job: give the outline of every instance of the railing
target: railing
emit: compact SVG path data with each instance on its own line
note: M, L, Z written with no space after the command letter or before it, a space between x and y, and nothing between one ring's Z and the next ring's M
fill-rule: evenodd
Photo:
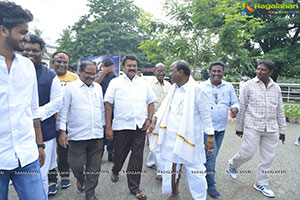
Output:
M282 97L284 102L300 102L300 84L296 84L282 83L278 83L281 88L282 92ZM235 91L238 97L239 95L239 83L234 82L234 83L231 84L234 86Z

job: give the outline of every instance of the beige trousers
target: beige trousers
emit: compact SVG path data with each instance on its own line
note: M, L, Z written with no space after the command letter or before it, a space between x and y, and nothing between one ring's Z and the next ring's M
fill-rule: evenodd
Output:
M239 168L243 164L248 161L254 156L258 146L260 150L260 157L256 179L256 184L263 185L268 185L269 181L269 177L272 167L272 163L274 159L276 151L276 147L278 143L279 139L279 132L263 132L245 128L243 135L243 139L240 150L229 162L231 163L234 168ZM247 171L250 170L251 172L251 169L246 169ZM239 171L236 172L239 173Z

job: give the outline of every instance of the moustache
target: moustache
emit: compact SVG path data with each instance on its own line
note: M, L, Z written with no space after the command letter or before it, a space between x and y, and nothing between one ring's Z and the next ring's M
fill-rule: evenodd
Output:
M137 71L133 69L129 69L128 72L135 72Z
M95 81L94 80L95 78L87 78L87 80Z

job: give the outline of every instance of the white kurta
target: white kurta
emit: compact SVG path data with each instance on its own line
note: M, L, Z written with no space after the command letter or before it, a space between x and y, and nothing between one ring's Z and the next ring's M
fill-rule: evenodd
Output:
M185 120L187 121L191 119L183 119L184 111L184 101L190 102L188 98L191 98L187 94L190 85L186 84L180 87L176 86L173 96L170 103L170 109L168 115L166 127L166 132L163 143L160 145L161 157L159 166L164 170L160 171L163 177L162 188L162 193L169 194L172 192L171 184L172 168L172 163L177 163L176 172L177 173L180 168L180 164L184 164L185 168L187 182L193 199L198 200L206 200L206 195L207 185L205 177L205 168L204 164L206 161L206 157L204 147L204 132L210 135L214 134L210 113L208 101L206 94L202 91L198 85L195 87L194 104L194 114L193 118L194 125L193 129L195 146L194 157L193 162L188 162L174 152L176 141L178 137L180 127L180 121ZM178 175L176 173L176 181L177 181Z
M184 85L179 88L177 85L170 105L170 112L168 117L167 124L166 136L164 139L164 143L161 147L161 151L162 157L171 162L184 164L188 164L187 162L176 155L173 151L177 136L180 123L182 119L183 113L184 98L187 90L186 85ZM208 102L206 94L197 86L195 89L195 95L194 118L194 126L195 148L195 163L206 163L206 157L204 147L204 140L203 131L210 135L214 135L214 130L212 124Z

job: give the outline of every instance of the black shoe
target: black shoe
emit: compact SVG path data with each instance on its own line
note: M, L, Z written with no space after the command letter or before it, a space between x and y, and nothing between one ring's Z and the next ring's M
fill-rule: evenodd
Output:
M63 189L65 189L69 187L70 185L70 179L68 178L65 178L61 179L61 182L60 187Z
M209 195L210 196L213 198L215 198L221 195L220 194L215 188L212 189L208 189L207 192Z
M56 194L57 192L57 184L55 183L50 183L49 185L48 192L48 196L52 196Z

